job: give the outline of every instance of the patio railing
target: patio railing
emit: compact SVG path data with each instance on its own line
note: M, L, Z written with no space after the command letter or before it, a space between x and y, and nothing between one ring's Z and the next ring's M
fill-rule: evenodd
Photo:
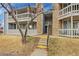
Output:
M26 13L23 13L15 15L19 22L20 21L30 21L32 19L30 18L36 15L32 13L30 14ZM10 16L8 16L8 20L9 22L14 20L13 19L11 16ZM36 20L35 18L34 22ZM30 16L30 17L29 18L29 16Z
M59 35L65 36L78 37L79 37L79 29L59 29Z
M20 33L18 29L8 29L8 34L20 35ZM34 35L37 35L37 30L35 29L30 29L27 31L27 35L32 35L30 36ZM24 28L23 30L22 28L23 34L25 32Z

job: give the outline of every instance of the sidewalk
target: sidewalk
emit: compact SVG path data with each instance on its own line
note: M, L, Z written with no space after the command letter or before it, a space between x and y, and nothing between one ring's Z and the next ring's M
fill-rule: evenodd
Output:
M40 39L40 40L37 47L31 55L32 56L47 56L47 40L45 39Z

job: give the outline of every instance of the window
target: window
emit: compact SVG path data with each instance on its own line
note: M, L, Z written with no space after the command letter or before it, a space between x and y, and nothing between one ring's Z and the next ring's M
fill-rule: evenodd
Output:
M21 29L25 29L26 24L20 24Z
M62 6L66 7L67 5L67 3L66 3Z
M69 6L71 3L68 3Z
M74 21L73 26L74 29L78 29L79 27L79 21Z
M77 5L77 10L79 10L79 5Z
M78 6L77 5L73 5L72 8L72 10L76 10Z
M64 3L63 6L63 8L66 7L72 3Z
M71 10L71 6L69 7L68 8L68 12L72 11Z
M64 23L64 29L67 29L67 21L64 21L63 25Z
M12 23L9 23L9 29L16 29L16 24Z
M76 9L76 4L75 6L75 11Z

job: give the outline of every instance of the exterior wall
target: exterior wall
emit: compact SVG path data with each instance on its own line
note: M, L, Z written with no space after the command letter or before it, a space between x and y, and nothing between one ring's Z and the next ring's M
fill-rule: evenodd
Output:
M63 28L63 21L61 19L59 22L59 29Z
M79 21L79 16L73 16L73 20L77 21L78 19Z
M59 32L58 30L60 26L58 18L58 12L60 8L59 4L55 3L57 4L54 4L53 17L52 15L53 19L52 23L53 23L52 27L53 31L52 29L52 35L54 36L58 36Z
M38 34L43 34L43 14L40 14L37 18L37 30ZM37 13L41 12L39 10L43 8L43 6L40 2L39 4L37 4L38 9L37 7Z
M4 34L7 34L8 30L8 13L6 12L4 12Z

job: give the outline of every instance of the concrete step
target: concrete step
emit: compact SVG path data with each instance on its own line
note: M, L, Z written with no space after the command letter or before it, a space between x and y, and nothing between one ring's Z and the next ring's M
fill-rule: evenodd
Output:
M47 47L46 45L38 45L37 48L44 49L48 48Z
M47 42L47 40L41 40L38 42Z
M48 42L38 42L41 43L45 43L46 44Z
M46 39L39 39L42 40L48 40Z
M38 42L47 42L47 40L41 40Z
M47 45L47 43L43 43L42 42L38 43L38 45Z

